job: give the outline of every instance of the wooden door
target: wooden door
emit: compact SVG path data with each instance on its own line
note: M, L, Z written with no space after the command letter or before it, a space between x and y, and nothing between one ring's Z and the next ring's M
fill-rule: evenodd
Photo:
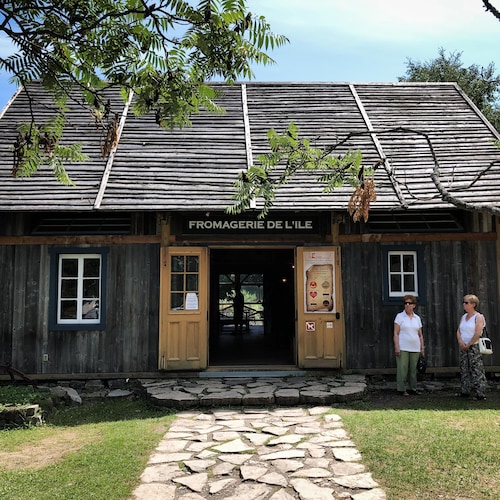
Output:
M204 369L208 366L208 249L195 247L190 248L180 247L161 247L160 293L159 368L165 370Z
M297 254L297 322L297 328L298 366L304 368L342 368L345 350L344 343L344 333L343 306L341 288L340 247L297 247Z

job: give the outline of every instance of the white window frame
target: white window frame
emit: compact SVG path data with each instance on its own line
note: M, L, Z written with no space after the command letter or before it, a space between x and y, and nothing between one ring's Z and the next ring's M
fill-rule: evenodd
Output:
M416 250L389 250L387 253L388 289L389 297L403 297L408 294L418 297L419 293L418 286L419 281L418 278L418 255ZM403 267L403 261L404 257L409 255L413 257L413 262L414 266L412 271L405 271ZM399 256L401 263L400 270L396 272L391 271L391 256ZM391 277L395 275L400 276L401 285L402 289L394 291L391 286L392 282ZM414 289L405 289L405 276L413 275Z
M66 324L79 324L84 325L97 324L101 324L102 306L102 293L103 265L102 254L98 253L71 253L65 254L61 253L58 257L57 285L57 311L56 318L57 324L65 325ZM73 259L78 261L77 282L77 294L74 298L77 303L77 309L76 318L62 318L62 304L67 298L62 298L62 283L66 278L62 276L63 261L69 259ZM99 259L99 276L92 279L99 279L98 293L98 297L84 297L83 293L84 287L84 263L86 259ZM96 299L97 303L96 307L98 311L97 318L84 318L84 304Z

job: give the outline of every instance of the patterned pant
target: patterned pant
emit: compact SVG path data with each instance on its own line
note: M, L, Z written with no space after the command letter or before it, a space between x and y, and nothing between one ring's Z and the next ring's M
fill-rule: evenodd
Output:
M479 351L479 346L474 343L466 352L460 351L461 394L471 394L478 397L484 397L486 388L486 379L482 356Z

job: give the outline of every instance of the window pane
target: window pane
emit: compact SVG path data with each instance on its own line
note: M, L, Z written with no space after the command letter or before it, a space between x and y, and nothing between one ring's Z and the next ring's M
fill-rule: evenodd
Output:
M186 275L186 291L197 291L198 289L198 274L190 274Z
M76 298L77 296L77 285L78 281L75 279L66 279L61 281L61 297L64 298Z
M172 272L184 272L184 256L171 256L171 266Z
M58 279L58 295L60 302L58 306L58 321L66 323L98 323L101 317L100 305L102 282L102 257L97 254L61 254L59 267L60 271Z
M400 292L402 291L401 284L401 276L399 275L391 275L390 278L390 288L392 292Z
M96 279L85 279L83 282L83 297L86 298L99 298L99 288L100 280Z
M76 259L63 259L62 262L62 268L61 273L62 277L77 277L78 275L78 260Z
M100 259L97 259L93 258L91 259L84 259L84 265L83 276L86 277L99 277L100 275Z
M416 251L406 249L400 251L394 250L388 252L388 285L390 297L400 297L407 293L418 295L418 276L417 272L418 264Z
M184 275L182 274L173 274L175 275L171 275L171 290L174 291L184 291Z
M176 310L181 310L185 307L183 307L184 303L184 294L182 293L172 293L171 296L171 309Z
M258 284L262 283L263 279L263 275L261 274L252 274L248 275L245 275L247 276L241 278L242 283L249 284L253 283Z
M186 271L189 272L198 272L199 270L199 257L197 256L187 256L186 259L187 260L186 267Z
M193 297L192 292L199 292L199 256L186 255L182 256L171 256L171 283L170 292L171 290L170 306L172 310L177 310L194 309L193 305L190 299ZM186 293L190 294L186 299Z
M405 292L408 292L415 291L415 282L414 275L405 275L404 278L404 288Z
M401 269L401 260L399 255L389 255L389 260L390 272L399 272Z
M403 255L403 271L406 272L414 272L415 268L414 263L415 263L413 255Z
M62 301L61 304L61 319L77 319L77 302L76 300L72 300L70 301Z
M255 297L259 298L260 292L260 287L254 286L245 286L244 288L249 295L255 295Z
M97 300L94 300L90 301L85 301L83 304L82 311L82 315L84 319L98 319L99 317L99 304Z

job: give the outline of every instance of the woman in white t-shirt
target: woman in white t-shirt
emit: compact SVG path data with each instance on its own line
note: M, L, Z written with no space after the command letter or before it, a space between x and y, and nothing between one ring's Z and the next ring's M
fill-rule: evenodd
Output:
M404 310L396 315L394 322L394 331L393 335L397 369L397 391L404 396L411 394L417 394L417 365L420 354L424 355L424 341L422 331L422 323L420 317L414 312L417 301L415 296L411 295L405 295L403 299L404 301ZM406 387L408 384L408 391Z
M478 343L485 325L485 320L483 315L477 311L479 304L479 298L475 295L469 294L464 296L463 303L463 308L465 312L461 319L460 324L457 330L457 339L460 351L459 358L461 378L461 391L457 396L466 397L472 394L475 400L485 400L486 380L484 366Z

